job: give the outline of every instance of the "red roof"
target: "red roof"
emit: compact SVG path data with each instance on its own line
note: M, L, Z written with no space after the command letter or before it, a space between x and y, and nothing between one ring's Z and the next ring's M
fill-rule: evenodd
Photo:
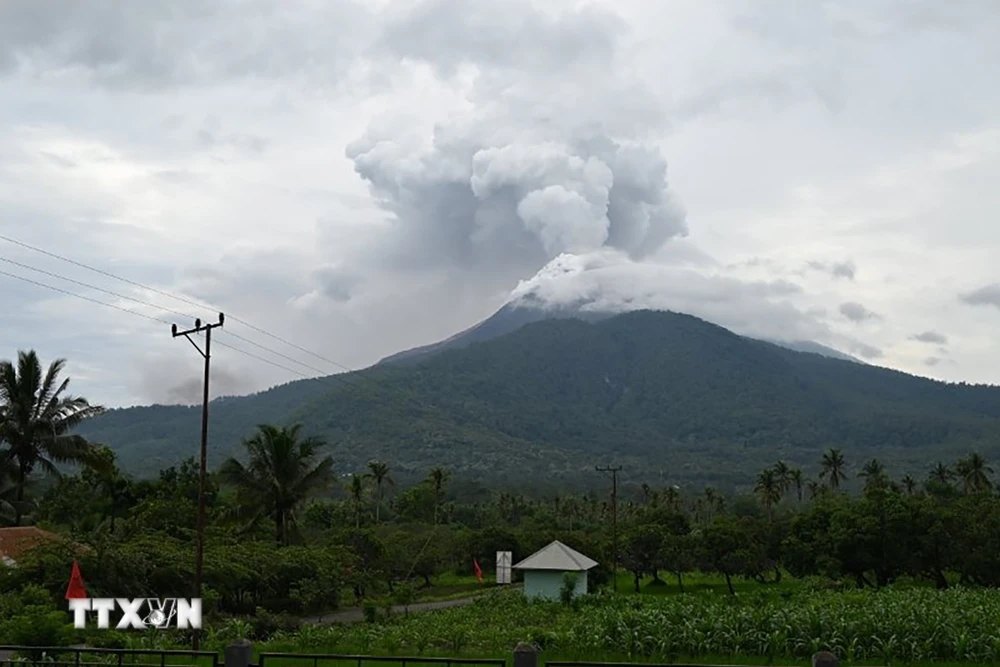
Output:
M60 541L60 537L54 533L43 530L35 526L25 526L23 527L14 527L0 528L0 559L8 557L16 561L20 555L46 541Z

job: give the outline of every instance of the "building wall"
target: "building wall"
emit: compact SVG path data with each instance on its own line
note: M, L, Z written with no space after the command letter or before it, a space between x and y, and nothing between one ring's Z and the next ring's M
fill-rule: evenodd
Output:
M546 570L525 570L524 575L524 592L526 597L554 600L559 600L564 571ZM577 572L576 595L585 595L588 591L588 583L587 572Z

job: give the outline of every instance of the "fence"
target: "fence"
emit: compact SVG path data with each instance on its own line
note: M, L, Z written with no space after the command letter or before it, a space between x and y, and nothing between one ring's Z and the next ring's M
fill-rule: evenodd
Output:
M363 667L367 664L390 664L402 667L426 665L433 665L437 667L506 667L506 659L479 659L385 656L373 656L326 654L260 653L258 657L257 667L308 667L308 662L312 663L311 667L327 667L331 662L338 667ZM297 665L305 661L305 666Z
M209 651L124 649L103 649L83 647L37 647L0 645L0 667L220 667L219 654ZM507 659L447 658L392 656L374 656L339 654L260 653L255 664L250 661L252 653L249 641L227 647L224 667L364 667L370 665L409 667L508 667ZM585 661L541 661L537 649L522 643L514 650L511 667L617 667L729 667L720 665L589 662ZM828 653L818 653L811 660L812 667L839 667L836 658Z
M0 645L0 667L182 667L219 667L219 657L217 653L208 651L130 649L106 649L82 647L62 647L10 646Z

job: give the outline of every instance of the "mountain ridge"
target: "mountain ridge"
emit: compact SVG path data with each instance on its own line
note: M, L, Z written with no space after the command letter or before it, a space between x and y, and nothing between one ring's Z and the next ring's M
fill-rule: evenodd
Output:
M213 401L209 464L241 452L240 441L260 422L302 423L307 432L326 438L341 473L360 469L372 458L386 459L402 479L422 477L433 465L446 465L460 475L502 485L521 483L566 485L592 478L593 464L614 457L630 475L650 475L647 481L728 486L751 483L755 471L780 457L809 469L829 446L841 447L856 464L873 455L918 477L936 460L949 460L976 448L988 456L996 454L1000 431L1000 387L943 383L887 369L795 351L741 336L692 316L640 310L592 323L569 318L533 322L514 332L437 354L417 363L374 366L362 372L290 383L249 397ZM198 452L198 408L175 406L118 409L83 425L79 432L116 450L125 470L149 474Z
M407 364L416 362L448 349L462 348L474 342L480 342L513 332L528 324L549 319L578 319L588 322L596 322L634 311L617 312L588 310L586 300L576 304L556 307L537 305L528 297L504 305L489 317L466 329L434 343L418 346L389 355L379 360L376 365L402 363ZM751 339L760 340L796 351L807 352L858 363L865 362L827 346L811 341L782 341L771 339Z

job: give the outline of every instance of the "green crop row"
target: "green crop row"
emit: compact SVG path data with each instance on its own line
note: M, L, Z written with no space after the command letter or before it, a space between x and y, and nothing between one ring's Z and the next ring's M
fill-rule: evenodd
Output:
M519 641L535 642L545 653L566 656L616 655L637 660L728 656L779 661L806 658L818 650L831 650L847 662L893 663L939 661L1000 663L1000 591L956 588L944 591L920 589L844 592L803 592L738 596L704 594L658 598L634 596L597 596L581 599L574 606L529 602L515 591L492 594L468 607L394 617L371 623L303 627L296 633L276 635L263 650L301 652L482 655L507 655Z

